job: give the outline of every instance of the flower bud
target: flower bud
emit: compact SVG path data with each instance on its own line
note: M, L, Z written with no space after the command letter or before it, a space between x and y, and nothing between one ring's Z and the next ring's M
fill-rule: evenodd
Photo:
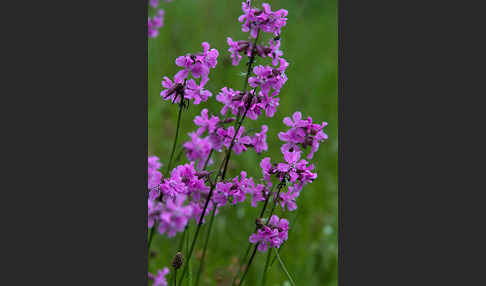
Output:
M184 257L182 253L181 252L177 252L172 262L172 267L176 270L178 269L183 265L184 261Z
M264 223L262 219L261 218L257 218L255 221L255 225L256 224L258 228L262 228L264 225Z

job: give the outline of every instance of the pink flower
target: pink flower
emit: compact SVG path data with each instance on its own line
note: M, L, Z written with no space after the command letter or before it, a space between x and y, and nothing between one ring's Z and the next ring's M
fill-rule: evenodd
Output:
M267 225L262 226L261 228L257 230L257 233L252 234L249 239L250 243L254 244L259 243L257 249L261 252L265 252L269 248L279 248L282 243L288 239L289 222L285 219L279 219L277 215L272 215Z
M185 89L184 80L179 80L175 79L173 83L171 79L165 76L164 77L161 83L162 85L165 89L160 93L161 97L165 100L169 100L176 103L179 103L181 98L185 96Z
M255 76L250 77L248 81L250 86L254 88L260 85L263 94L268 95L272 87L278 94L287 80L287 76L285 75L285 71L289 64L282 58L279 59L280 65L278 68L273 68L270 66L263 66L261 65L254 67L253 71Z
M202 200L198 201L192 201L190 204L192 208L193 213L192 216L196 223L198 223L201 217L203 210L204 210L205 200ZM215 205L211 200L208 204L204 217L205 217L214 209ZM218 209L216 209L215 213L218 214ZM203 218L202 222L204 223L205 219Z
M304 150L307 146L311 146L311 150L307 157L308 159L312 159L313 155L318 149L321 142L327 140L328 136L323 132L323 128L327 126L327 122L323 122L322 124L318 124L312 123L312 118L302 119L302 116L300 112L295 112L293 115L293 120L286 116L283 121L286 126L292 127L285 132L280 132L278 136L280 140L287 142L281 148L282 152L287 152L295 150L299 151L301 146Z
M270 160L271 160L270 157L265 157L265 158L261 160L260 165L263 175L263 179L269 183L270 183L270 178L272 174L274 174L275 169L273 167Z
M245 51L248 49L249 45L250 45L248 41L236 41L238 42L233 41L231 37L227 37L227 43L229 47L228 51L231 53L232 63L235 66L237 66L242 58L242 57L239 52Z
M256 38L257 32L259 28L264 32L272 33L275 35L279 35L282 27L286 25L288 10L283 9L273 12L269 4L265 3L262 4L263 9L262 10L250 7L250 1L242 2L242 9L244 14L239 17L239 21L243 24L242 29L243 32L250 32L251 37Z
M162 270L158 270L158 272L157 276L153 275L154 274L149 273L149 279L152 280L153 280L153 282L152 286L167 286L168 284L168 283L165 277L170 272L168 268L166 267L165 266Z
M153 8L157 8L157 7L159 4L159 0L150 0L149 3L149 5Z
M247 146L251 144L251 138L248 136L242 136L245 130L244 126L241 126L237 133L236 138L235 135L235 128L231 125L227 130L227 132L224 140L223 143L225 147L229 148L231 145L232 140L234 136L235 138L235 139L233 145L233 150L235 154L239 154L242 152L247 150Z
M160 94L164 100L169 100L176 103L179 103L182 97L188 100L192 99L194 104L207 101L208 97L211 97L212 95L210 91L204 89L202 84L198 85L194 79L191 79L187 81L183 79L175 77L174 82L171 81L168 77L164 77L161 85L165 88Z
M204 132L204 131L208 130L208 133L213 133L215 130L220 120L217 116L211 116L211 118L209 118L208 113L208 109L204 108L206 109L203 109L200 116L199 115L194 118L194 123L198 126L200 126L197 131L197 135L201 136Z
M148 35L150 38L154 38L158 36L159 32L159 29L163 26L164 14L164 10L160 9L159 9L156 15L152 17L148 17Z
M291 186L288 187L288 191L287 193L283 192L281 192L279 196L280 198L280 205L284 211L286 206L289 211L291 211L297 209L297 205L295 201L295 199L299 196L300 192L295 188Z
M222 182L218 182L216 185L212 199L213 199L214 203L216 203L217 207L225 206L227 203L230 196L231 190L233 183L229 182L228 183Z
M160 202L149 198L148 201L148 228L152 228L154 225L156 221L158 221L159 218L161 214L163 207L162 203Z
M196 171L194 167L194 162L189 163L191 164L179 165L173 170L171 174L171 180L182 183L184 186L184 191L177 192L184 194L191 195L194 199L199 200L201 194L205 194L209 191L209 187L205 185L204 180L199 178Z
M251 139L252 142L251 143L255 149L255 150L257 153L261 153L262 151L266 151L268 150L268 146L266 140L266 134L268 130L268 129L267 125L262 125L262 131L259 133L255 133L253 137Z
M191 140L184 143L183 147L184 146L188 160L192 162L197 162L197 168L201 170L204 166L205 162L208 157L212 147L211 141L210 141L209 137L204 138L200 138L196 133L192 132L193 133L189 133ZM208 160L208 165L212 165L212 159Z
M159 158L156 156L152 156L148 158L148 189L150 190L156 187L160 184L162 178L162 174L159 170L162 166L163 165L159 162Z
M220 112L221 112L222 115L226 115L228 109L230 109L232 113L232 114L237 115L238 113L244 105L245 104L240 101L243 96L240 96L241 92L240 91L236 91L230 88L224 87L223 86L220 93L216 96L216 100L224 105Z
M175 62L177 66L184 68L178 72L175 76L175 80L181 81L187 78L189 71L194 78L201 78L200 86L204 86L209 79L208 77L210 68L214 68L217 63L217 58L219 54L216 49L210 49L210 45L206 42L203 42L202 45L203 49L203 53L189 54L182 56L178 57Z
M212 93L209 91L204 89L202 83L201 85L197 85L196 81L193 79L191 79L187 81L185 92L185 98L194 100L193 102L194 104L198 104L201 102L206 102L208 98L212 96Z
M299 161L301 153L300 151L295 151L293 152L284 152L284 158L287 163L279 163L277 166L278 171L280 172L280 176L281 180L285 178L288 174L290 182L294 182L298 180L303 183L312 182L316 177L317 179L317 174L310 172L315 167L312 165L307 166L308 162L303 159Z
M251 194L252 198L252 199L251 203L252 207L256 207L259 201L264 201L269 194L269 190L262 184L258 184L256 187L252 188L249 192Z
M158 228L159 233L162 234L167 233L169 238L174 236L178 232L182 232L187 224L192 215L192 207L189 205L185 206L183 202L187 199L185 195L176 195L174 199L167 199L167 200L163 209L160 216Z

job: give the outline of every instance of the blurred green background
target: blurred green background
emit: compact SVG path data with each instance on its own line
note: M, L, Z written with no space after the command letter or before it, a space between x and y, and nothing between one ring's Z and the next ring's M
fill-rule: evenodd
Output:
M261 124L267 124L269 128L267 139L269 151L259 155L252 151L232 156L227 177L237 176L242 168L257 179L262 176L258 164L263 157L271 156L273 162L281 160L280 147L282 143L276 135L285 128L281 120L286 116L290 116L296 111L301 111L304 116L312 116L315 122L327 121L329 125L325 130L330 138L320 148L312 161L316 166L318 177L313 183L306 186L297 201L298 207L296 211L282 213L281 207L277 208L277 215L285 217L291 222L289 239L281 252L281 256L297 285L337 285L338 185L337 171L338 163L338 106L338 33L337 0L267 0L274 11L283 8L289 10L287 26L282 29L281 46L285 58L290 64L286 72L288 80L280 92L280 104L274 118L260 117L259 121L245 120L244 127L260 129ZM226 42L228 36L236 40L247 40L247 34L241 31L241 26L237 19L242 13L240 0L175 0L169 3L162 0L159 6L165 10L164 26L156 39L149 39L148 105L149 127L149 155L158 155L164 164L163 169L164 174L174 135L178 107L160 99L162 76L173 78L178 69L174 62L177 56L202 50L201 42L206 41L219 51L218 66L209 73L210 80L206 86L214 94L207 102L191 106L183 115L179 144L188 140L187 133L197 129L192 120L203 108L207 108L213 113L219 113L221 106L214 97L224 85L236 89L242 89L246 62L244 57L239 66L232 66ZM216 216L206 259L207 263L201 285L229 285L237 259L246 248L249 235L254 231L254 220L259 209L252 208L248 201L237 207L227 206ZM158 251L158 255L150 260L149 271L153 273L165 266L169 266L180 239L180 234L171 239L159 235L155 236L152 248ZM259 285L266 254L258 253L244 285ZM271 267L266 285L290 285L277 262ZM201 236L195 250L196 259L202 247L206 228L203 226ZM192 261L193 276L197 271L198 259ZM264 64L269 61L260 59L255 64ZM191 224L191 237L194 232L194 223ZM154 10L149 9L149 15L154 14ZM222 154L218 154L218 165ZM180 162L186 162L183 155ZM257 1L258 7L263 2Z

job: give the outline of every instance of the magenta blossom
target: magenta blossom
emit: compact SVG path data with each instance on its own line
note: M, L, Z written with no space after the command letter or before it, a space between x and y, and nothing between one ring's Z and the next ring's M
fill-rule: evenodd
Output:
M194 167L194 162L189 163L191 164L180 165L173 169L171 173L171 179L184 185L185 189L184 191L179 193L191 195L194 199L199 200L201 194L207 193L209 191L209 187L205 185L204 180L199 178L198 174Z
M187 224L189 220L192 216L192 207L189 205L185 206L183 202L187 199L185 195L176 195L174 200L172 199L167 199L163 209L160 216L158 228L159 233L162 234L167 233L169 238L174 236L178 232L182 232Z
M167 77L165 75L161 83L162 85L165 89L160 93L161 97L165 100L169 100L173 102L179 103L181 98L181 97L185 97L185 84L184 80L176 80L175 78L174 82L170 79Z
M280 204L284 211L286 206L289 211L291 211L297 209L297 205L295 201L297 197L298 197L300 193L297 188L295 188L291 186L288 187L288 193L282 192L279 194Z
M159 0L150 0L149 3L149 5L153 8L157 8L157 7L159 4Z
M163 26L164 14L164 10L160 9L159 9L157 13L157 14L152 17L148 17L148 35L150 38L154 38L158 36L159 32L159 29Z
M250 77L248 81L250 86L254 88L260 86L263 93L267 95L269 94L271 88L272 88L279 93L280 90L287 80L287 76L285 75L285 71L289 64L282 58L279 59L280 64L278 68L273 68L270 66L264 66L260 65L255 67L253 71L256 76Z
M239 53L251 53L251 43L248 41L233 41L231 37L227 37L227 43L229 47L228 51L231 53L232 63L235 66L237 66L242 58L242 55Z
M206 102L208 98L212 96L211 92L203 88L202 82L199 86L194 79L191 79L187 81L185 93L185 98L194 100L193 102L194 104L198 104L201 102Z
M208 98L212 96L211 92L204 89L202 84L198 85L194 79L187 80L179 79L175 78L173 83L168 77L164 77L161 85L165 88L160 94L164 100L169 100L176 103L179 103L181 98L185 99L190 100L192 99L194 104L198 104L201 102L205 102Z
M261 228L257 230L257 233L252 234L249 239L250 243L254 244L258 243L257 249L261 252L265 252L269 248L279 248L282 243L288 239L289 222L285 219L279 219L277 215L272 215L267 225L263 225Z
M265 94L261 91L256 94L254 89L243 95L241 91L236 91L230 88L223 87L220 93L216 96L216 100L224 105L221 110L221 115L225 115L229 109L233 115L243 114L248 107L247 117L255 121L264 110L267 117L273 117L279 100L276 96L279 92L273 92L271 95Z
M162 166L163 165L159 162L159 158L156 156L152 156L148 158L148 188L149 190L154 188L158 186L158 184L160 184L162 178L162 174L159 170Z
M229 182L228 183L222 182L218 182L214 190L213 198L212 198L214 202L218 207L224 206L227 204L229 197L230 199L231 188L233 187L233 183Z
M313 155L319 148L319 144L328 138L327 134L323 132L323 128L327 126L327 122L323 122L319 124L312 123L312 118L302 119L302 116L300 112L295 112L290 120L290 117L285 117L283 121L285 125L291 127L288 131L279 133L279 139L286 142L281 148L282 152L286 152L295 150L299 151L300 150L299 146L305 149L307 146L311 146L311 150L306 158L311 159Z
M267 158L262 159L260 163L260 166L262 170L263 175L263 179L268 183L271 183L270 179L272 174L274 174L276 170L271 163L271 161L270 157L265 157Z
M199 201L192 201L190 204L192 208L193 214L192 212L192 216L196 223L198 223L201 217L203 210L204 210L205 200L201 200ZM205 213L204 216L205 217L214 209L215 205L212 201L210 201L207 208ZM216 209L215 213L218 214L218 209ZM204 223L205 219L203 218L202 222Z
M235 138L234 142L233 146L233 150L235 154L239 154L242 152L247 150L247 146L249 146L252 142L251 138L248 136L243 136L244 130L245 130L244 126L241 126L236 137L235 136L235 128L231 125L227 130L225 138L223 142L224 146L228 148L230 147L233 137Z
M255 184L253 178L247 177L247 173L245 171L241 171L240 176L235 177L229 182L220 182L216 184L215 192L213 197L213 201L217 204L218 207L224 206L229 202L234 205L243 202L246 198L246 193L251 194L253 198L252 201L252 206L256 207L255 206L258 201L264 200L263 193L264 185L258 184L255 188Z
M163 207L162 203L160 202L149 198L148 201L148 228L152 228L158 220L161 214Z
M262 184L258 184L258 185L251 189L250 189L249 193L250 193L252 197L252 201L251 202L252 207L257 207L258 202L263 201L264 201L269 194L269 190Z
M257 153L261 153L262 151L266 151L268 150L268 146L266 140L266 134L268 130L268 126L266 125L262 125L262 131L259 133L255 133L255 135L251 138L252 144L255 149L255 150Z
M165 266L162 270L158 270L158 271L157 275L152 275L154 274L150 273L148 275L149 280L152 280L153 282L152 286L167 286L168 284L167 279L164 277L170 272L168 268L166 267Z
M181 81L187 78L189 71L194 78L201 78L201 86L204 86L209 79L208 77L210 68L214 68L217 63L218 51L215 49L210 49L210 45L206 42L203 42L202 45L203 49L203 53L189 54L184 55L186 56L181 56L176 59L176 65L184 69L180 71L175 75L175 80Z
M242 9L244 13L238 19L242 24L242 32L250 32L251 37L256 38L258 30L260 29L264 32L272 33L276 36L280 34L281 28L286 25L288 10L283 9L273 12L270 5L266 3L261 4L263 9L258 9L250 7L250 1L245 1L247 2L242 2Z
M197 162L197 167L200 171L204 166L205 162L208 157L212 147L211 141L210 141L209 137L204 138L200 138L196 133L192 132L193 133L189 133L191 140L184 143L183 147L184 146L188 160L191 162ZM213 162L212 158L208 161L208 165L211 165Z
M207 129L208 133L213 133L215 130L220 120L219 117L215 116L214 115L209 118L208 113L208 109L204 108L206 109L203 109L200 116L199 115L194 118L194 123L199 127L197 131L197 135L201 136Z
M316 177L317 179L317 174L310 172L314 167L312 164L307 166L308 162L304 159L300 160L301 152L299 151L292 152L284 152L284 158L287 163L280 163L277 165L277 169L280 173L280 179L283 180L288 175L289 182L294 182L298 180L303 183L312 182Z

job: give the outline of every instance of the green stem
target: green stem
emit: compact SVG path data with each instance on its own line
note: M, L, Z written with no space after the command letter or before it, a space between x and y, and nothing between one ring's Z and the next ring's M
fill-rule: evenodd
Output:
M199 285L200 277L203 271L204 267L205 258L208 244L210 235L211 233L212 225L214 220L216 208L214 208L212 212L207 233L205 242L201 259L199 269L197 274L196 281L195 285L197 286Z
M238 286L244 285L243 284L244 278L245 278L247 273L248 273L250 266L251 265L256 253L257 249L257 248L260 243L258 242L254 247L254 249L247 266L244 273L243 274L238 284Z
M148 253L150 254L150 247L153 239L155 226L153 226L150 230L150 232L148 242ZM148 256L150 257L150 255Z
M275 196L273 201L274 203L270 214L269 217L270 218L273 214L276 206L278 202L279 195L283 187L286 183L286 181L285 179L279 183L278 187L278 191L276 196ZM250 267L252 263L254 257L256 253L257 248L259 244L258 242L255 246L254 250L250 259L248 263L244 273L238 285L241 286L244 279L244 278L249 270ZM268 219L266 225L268 225L270 221L270 219Z
M176 132L171 153L170 156L169 162L167 168L167 173L168 175L170 171L172 166L172 162L176 147L177 143L178 136L180 127L182 110L183 108L183 98L180 98L179 108L178 117L177 123Z
M295 282L294 282L289 273L285 265L280 257L278 252L277 249L274 249L277 258L282 269L293 286L296 286Z
M296 214L290 223L291 227L293 225L295 225L295 221L297 220L297 217L299 213L297 209ZM285 242L283 242L278 249L279 253L281 252L283 248L287 243ZM275 256L272 261L270 265L270 267L272 267L277 258L277 256ZM294 229L295 228L290 228L288 232L289 237L290 235Z
M188 283L189 281L188 285L192 285L192 270L191 261L187 261L188 273ZM188 235L185 241L186 241L186 253L189 248L189 240L190 232L188 229ZM182 286L181 282L180 285Z
M206 169L211 157L212 153L213 153L213 149L211 149L209 154L207 158L203 167L203 171L204 170Z
M189 223L185 228L183 232L180 240L179 245L177 250L180 252L184 252L182 250L184 242L184 241L188 227Z
M252 245L251 243L248 243L248 246L244 255L244 256L241 257L239 261L240 262L239 265L237 273L233 278L232 283L231 285L234 286L235 284L236 278L240 275L242 268L243 264L244 265L243 261L246 261L248 255ZM260 219L263 218L264 213L268 204L268 202L272 194L274 187L273 185L272 188L267 196L259 216ZM258 227L255 227L255 233L258 229Z
M177 269L174 269L174 273L173 278L174 276L173 281L173 285L176 286L177 284Z
M246 259L248 255L252 245L253 244L249 243L245 253L241 258L239 261L241 262L246 261ZM245 263L240 263L239 266L237 273L233 278L232 283L231 285L234 286L235 284L236 278L240 275L242 268L242 267L244 264Z
M271 253L271 251L268 251L268 252L265 264L263 275L261 286L264 286L266 284L267 272L269 265Z

